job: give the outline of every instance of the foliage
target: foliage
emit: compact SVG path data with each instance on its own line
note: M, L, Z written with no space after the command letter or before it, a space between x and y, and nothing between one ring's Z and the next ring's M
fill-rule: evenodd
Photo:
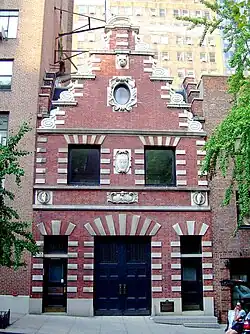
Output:
M205 36L212 33L217 29L221 30L224 40L228 45L224 52L231 51L231 57L229 63L233 74L229 77L228 84L228 92L233 96L232 107L227 116L215 130L206 145L206 150L207 154L203 166L203 170L209 173L211 179L215 176L217 171L220 171L224 177L231 171L230 184L225 193L224 205L228 205L231 199L233 192L236 188L238 192L238 201L240 212L240 217L235 233L245 217L249 217L250 211L250 104L250 4L250 0L221 0L213 1L201 0L199 1L214 13L211 19L203 18L194 18L186 17L178 19L192 22L190 29L201 25L204 29L200 44L204 41Z
M23 252L26 250L30 252L34 255L36 254L38 250L34 240L30 231L30 223L19 221L20 218L17 212L11 205L15 198L14 193L4 188L4 184L6 176L10 176L14 177L15 182L18 187L20 187L21 179L24 175L24 171L22 167L20 167L19 159L28 155L27 151L18 149L18 144L23 137L30 129L25 122L20 128L17 134L9 137L5 146L0 144L0 266L12 267L17 268L26 264L22 260ZM22 195L20 191L18 195Z

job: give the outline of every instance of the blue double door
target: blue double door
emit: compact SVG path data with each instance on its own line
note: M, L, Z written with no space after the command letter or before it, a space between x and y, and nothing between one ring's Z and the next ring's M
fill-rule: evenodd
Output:
M95 237L95 263L94 286L94 309L95 315L151 315L151 256L150 237Z

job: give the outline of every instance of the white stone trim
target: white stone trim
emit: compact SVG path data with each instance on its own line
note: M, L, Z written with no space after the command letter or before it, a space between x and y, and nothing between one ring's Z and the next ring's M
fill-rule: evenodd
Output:
M151 241L151 247L162 247L162 242L160 241Z
M83 254L83 257L86 258L94 258L94 253L87 252Z
M135 159L134 163L137 165L139 164L140 165L144 165L144 159Z
M194 235L195 233L195 221L186 221L188 233L188 235Z
M44 179L35 179L35 183L38 184L45 184L46 182L46 180Z
M67 280L70 281L77 281L77 275L67 275Z
M180 241L171 241L170 243L171 247L180 247Z
M196 140L196 145L199 146L204 146L206 143L206 141L204 140Z
M37 138L37 142L42 143L47 143L48 139L47 137L42 137L38 136Z
M32 281L43 281L43 275L32 275Z
M38 241L37 239L36 244L38 246L43 246L44 245L44 241Z
M134 153L137 154L144 154L144 149L134 149Z
M67 165L68 161L68 158L67 157L65 158L58 158L58 164L61 164L66 163Z
M141 180L135 180L135 185L144 185L145 184L145 180L143 179Z
M187 174L186 171L187 170L176 170L176 175L179 176L185 176Z
M46 153L47 151L47 149L42 147L37 147L36 152L39 153Z
M202 277L203 275L203 280L213 280L213 274L203 274Z
M201 156L205 156L206 155L206 151L201 150L197 150L197 155Z
M110 179L100 179L100 185L110 185Z
M213 286L203 286L203 291L213 291Z
M160 252L151 252L151 258L162 258L162 253Z
M84 264L83 267L85 270L93 270L94 268L94 264L92 263L88 264Z
M198 185L201 186L208 186L208 181L204 181L206 180L202 181L204 180L198 180Z
M172 286L171 289L172 292L181 292L181 286Z
M180 258L181 257L181 253L179 252L171 252L171 258Z
M67 266L68 270L77 270L78 268L78 264L67 263L69 264Z
M161 270L162 268L162 264L160 263L152 263L151 266L152 270L155 270L153 269L157 270Z
M101 158L101 162L100 160L101 164L110 164L111 160L112 159L106 158Z
M186 150L176 150L175 153L176 151L176 155L185 155L186 154Z
M174 281L181 281L181 275L171 275L171 280Z
M83 287L83 292L88 293L93 293L93 287Z
M145 173L144 169L135 169L135 175L144 175Z
M212 245L212 241L202 241L202 246L205 247L211 247Z
M103 175L109 175L111 172L111 170L107 168L108 169L101 168L100 170L100 174Z
M151 275L151 280L154 281L162 281L162 275Z
M37 269L42 270L43 268L43 263L33 263L32 267L34 268L32 269Z
M35 286L35 288L33 285L32 290L32 292L35 293L42 293L43 291L43 287L39 287Z
M58 148L58 152L61 153L68 153L68 147L63 147L65 148Z
M45 174L46 172L46 168L36 168L36 174Z
M202 257L207 258L212 258L213 257L212 252L202 252Z
M57 179L57 184L67 184L67 179Z
M76 293L77 291L77 287L67 287L67 292L70 293Z
M67 174L68 171L67 168L58 168L57 171L59 174Z
M68 252L68 257L71 258L77 258L78 257L78 253L76 252Z
M94 241L84 241L84 247L94 247Z
M152 292L162 292L162 287L154 286L152 286Z
M211 263L202 263L202 268L205 269L212 269L213 268L213 264Z
M94 281L94 276L92 275L84 275L83 278L84 281Z
M181 264L179 263L172 263L171 265L171 269L181 269Z
M78 247L79 244L78 241L68 241L68 246L71 247Z

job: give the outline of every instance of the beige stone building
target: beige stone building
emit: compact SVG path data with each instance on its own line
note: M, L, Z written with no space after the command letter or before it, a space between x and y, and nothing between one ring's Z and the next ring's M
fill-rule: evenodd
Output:
M175 77L174 84L179 85L185 76L193 76L199 79L202 74L224 74L223 48L221 38L219 32L214 33L213 36L207 37L202 46L199 46L200 38L202 34L202 29L188 30L189 24L176 20L176 16L207 17L211 17L211 13L201 4L199 0L153 0L149 1L137 0L124 1L116 0L87 0L75 0L74 5L74 11L82 16L74 15L74 28L81 30L83 26L87 23L87 18L81 15L86 15L92 17L91 22L91 28L102 26L102 22L93 19L108 19L114 15L128 16L134 24L140 26L140 39L146 44L148 44L148 48L156 51L158 61L158 65L168 69L170 76ZM103 29L99 29L75 34L73 38L73 49L85 51L93 49L99 49L103 39ZM74 62L80 69L85 63L86 51L75 59Z
M72 11L73 7L73 0L0 0L0 141L4 144L9 133L16 132L22 121L29 122L32 129L22 142L22 148L28 150L31 154L22 161L25 172L21 189L12 188L16 194L15 203L22 220L32 221L33 185L33 169L35 146L35 131L37 119L39 93L45 75L51 71L56 72L58 67L53 65L59 57L55 51L58 47L57 37L59 31L69 31L72 27L72 21L67 12L60 12L60 9ZM0 270L0 304L6 309L11 308L11 312L28 312L29 308L30 282L30 260L27 256L28 266L15 272L2 268ZM62 40L65 47L70 46L70 36ZM7 178L6 187L14 187Z

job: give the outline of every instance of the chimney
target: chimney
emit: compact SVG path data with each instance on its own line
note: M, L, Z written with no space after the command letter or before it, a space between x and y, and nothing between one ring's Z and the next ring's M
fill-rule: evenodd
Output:
M135 46L137 38L139 31L139 27L133 26L129 18L124 16L113 16L108 22L105 28L105 38L107 49L112 50L135 50Z

